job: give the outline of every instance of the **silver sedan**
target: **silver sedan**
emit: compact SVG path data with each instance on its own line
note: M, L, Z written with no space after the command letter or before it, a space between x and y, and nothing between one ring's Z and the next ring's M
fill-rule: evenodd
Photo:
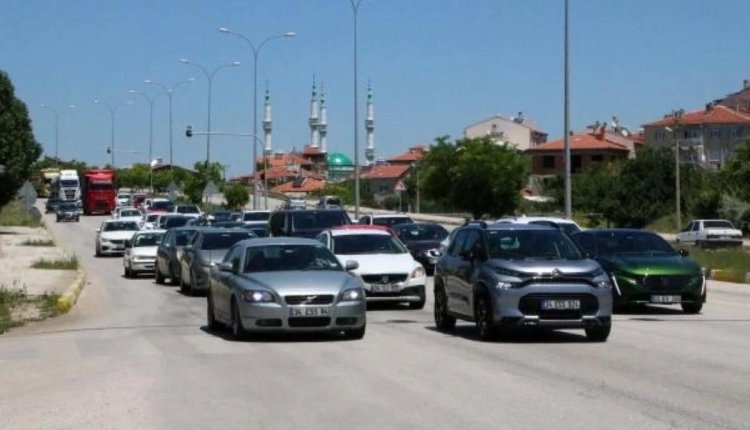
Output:
M211 269L207 306L207 321L209 329L216 329L220 323L230 327L234 338L244 338L250 333L269 332L307 332L311 331L342 332L350 339L359 339L364 336L366 325L366 306L363 286L359 278L348 272L358 267L355 261L347 261L346 267L342 267L334 255L317 240L294 238L264 238L241 241L228 250L223 260Z

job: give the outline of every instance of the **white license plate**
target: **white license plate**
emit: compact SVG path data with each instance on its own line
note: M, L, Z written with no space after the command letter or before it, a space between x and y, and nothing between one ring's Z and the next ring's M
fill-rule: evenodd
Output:
M309 317L330 316L330 306L296 306L294 307L290 307L289 312L290 317Z
M541 303L542 310L580 310L580 300L543 300Z
M652 295L650 301L653 303L669 304L680 303L681 301L681 295Z
M399 290L399 286L394 284L382 284L377 285L371 285L370 290L371 292L376 293L387 293L398 292Z

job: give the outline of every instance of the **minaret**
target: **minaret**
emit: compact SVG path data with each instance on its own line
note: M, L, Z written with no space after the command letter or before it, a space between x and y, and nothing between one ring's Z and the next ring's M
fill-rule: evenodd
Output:
M264 152L265 156L269 156L272 152L272 121L271 110L270 93L267 87L266 90L264 105L264 117L263 121L264 139Z
M313 82L311 102L310 111L309 123L311 131L311 139L310 146L313 148L319 148L319 108L315 81L315 77L313 77Z
M372 91L370 86L368 83L368 91L366 107L366 117L365 121L366 135L366 144L365 157L369 163L373 163L375 159L374 140L374 106L372 98Z
M323 86L321 83L320 105L319 120L318 126L320 142L320 153L327 153L327 108L325 102Z

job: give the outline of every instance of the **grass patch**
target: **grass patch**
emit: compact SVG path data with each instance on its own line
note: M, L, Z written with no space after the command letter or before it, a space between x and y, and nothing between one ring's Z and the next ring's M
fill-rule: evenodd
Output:
M28 294L25 286L19 287L18 281L14 281L13 286L0 285L0 334L5 332L14 327L18 327L29 321L39 321L59 314L56 304L60 296L58 293L48 293L38 296L33 296Z
M682 247L690 252L690 257L701 266L712 270L722 272L721 280L725 280L731 282L745 282L745 273L750 272L750 253L741 248L711 249L703 249L696 247Z
M40 259L32 263L31 267L37 269L67 270L77 270L79 266L76 256L71 256L55 260Z
M27 239L19 244L22 246L26 246L47 247L51 247L55 246L55 244L53 240L40 239Z
M22 203L17 201L13 201L0 208L0 226L14 226L39 227L42 225L41 221L41 217L33 215L26 211Z
M661 233L669 233L674 234L678 233L676 225L676 217L674 214L670 214L657 219L653 221L644 228L650 231ZM683 223L685 220L689 220L688 216L682 215ZM683 227L687 225L686 223Z

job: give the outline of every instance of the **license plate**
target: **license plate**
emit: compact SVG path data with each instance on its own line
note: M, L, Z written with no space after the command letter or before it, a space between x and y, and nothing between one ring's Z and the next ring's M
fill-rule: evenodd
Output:
M289 312L290 317L309 317L330 316L330 306L296 306L294 307L290 307Z
M681 302L681 295L651 295L651 302L653 303L672 304Z
M580 310L580 300L543 300L541 303L542 310Z
M376 293L387 293L398 292L399 290L399 286L394 284L380 284L376 285L371 285L370 290L371 292Z

